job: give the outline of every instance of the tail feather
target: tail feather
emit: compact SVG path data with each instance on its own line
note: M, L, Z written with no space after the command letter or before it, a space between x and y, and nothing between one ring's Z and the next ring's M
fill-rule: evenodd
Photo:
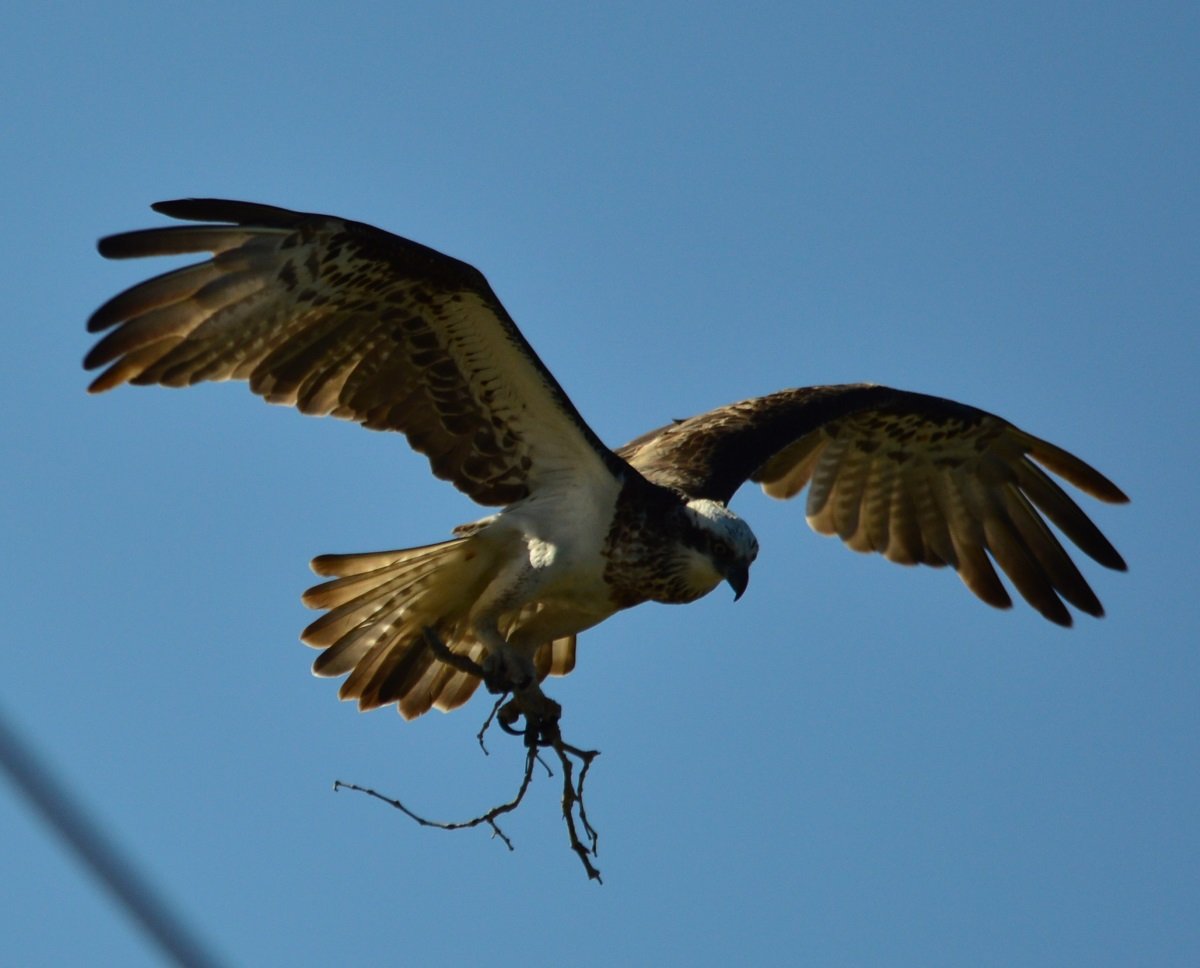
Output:
M311 566L316 574L337 576L333 580L311 587L303 593L302 600L307 607L314 608L331 609L358 597L367 591L378 588L381 581L428 571L428 565L456 541L437 545L358 555L326 555L313 559Z
M355 701L364 710L395 703L405 719L412 719L435 707L446 712L466 703L480 683L477 677L435 659L425 640L425 629L432 627L452 651L483 664L487 648L472 635L462 618L491 573L486 554L469 548L475 533L442 543L416 548L363 554L323 555L313 560L313 570L332 579L305 591L302 601L310 607L329 610L305 629L300 638L308 644L323 650L312 666L314 674L325 677L348 675L338 692L341 698ZM533 655L538 678L569 673L575 664L575 636L570 636L542 644ZM510 632L521 616L513 616L503 632Z
M572 635L548 642L539 647L534 656L534 666L540 681L551 675L556 676L564 676L574 670L576 658L576 636Z
M365 592L360 585L358 595L334 607L322 605L331 610L308 626L302 634L302 640L313 646L330 645L352 630L380 615L396 617L404 613L403 602L417 597L430 586L435 577L428 573L401 572L394 575L390 570L381 570L381 573L372 573L373 586L367 586Z
M346 632L329 646L314 662L313 671L315 675L323 677L335 677L349 673L365 663L368 655L377 652L381 657L403 634L397 635L393 624L365 621Z
M423 640L408 644L406 649L400 637L396 637L389 646L378 649L380 660L370 664L363 675L358 674L366 663L355 669L343 684L339 694L346 698L357 698L360 708L367 709L385 705L389 702L399 700L403 708L409 698L409 691L434 660Z
M481 681L467 672L455 669L443 663L439 663L439 669L436 676L430 681L427 691L422 692L419 683L413 694L418 696L425 695L432 697L432 705L440 711L448 712L466 703L472 696ZM481 665L485 657L486 649L482 643L471 642L465 654ZM430 707L417 710L417 703L407 708L401 706L401 714L412 718Z
M454 542L444 542L436 544L408 549L367 553L341 554L328 554L318 556L311 561L310 567L317 575L344 577L381 569L401 561L412 561L419 560L427 553L431 555Z
M428 608L421 608L423 598L435 581L437 574L460 559L462 539L412 549L352 555L325 555L313 560L314 570L339 577L305 591L303 601L310 607L331 609L301 632L304 643L326 650L314 661L313 674L329 677L353 673L342 687L342 696L357 698L390 653L407 651L406 642L422 634L426 625L436 624L442 616Z

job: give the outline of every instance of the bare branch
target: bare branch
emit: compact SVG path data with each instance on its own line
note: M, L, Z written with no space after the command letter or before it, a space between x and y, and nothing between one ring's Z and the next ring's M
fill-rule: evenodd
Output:
M494 721L505 731L522 737L526 750L525 766L520 785L514 797L469 820L448 822L432 820L415 812L398 800L357 784L335 781L334 790L351 789L382 801L400 811L420 825L445 830L467 829L487 824L511 851L515 846L497 823L498 818L519 808L531 784L535 762L541 762L550 777L554 774L540 754L541 749L552 749L557 756L563 772L562 813L568 831L570 847L579 858L589 878L602 883L600 872L593 863L598 851L598 834L588 820L584 800L584 783L591 765L599 751L582 749L563 741L559 726L561 706L545 695L535 682L521 687L509 686L496 702L476 737L483 752L489 754L482 738ZM482 667L468 657L451 652L430 627L424 630L426 643L437 659L482 679L486 678ZM578 779L575 774L575 761L579 763ZM525 726L516 726L522 718ZM581 826L585 838L579 836Z
M568 791L572 794L570 798L570 805L577 807L578 816L590 841L590 853L593 857L598 855L598 833L591 825L587 817L584 796L584 784L593 760L600 754L597 750L582 750L565 743L560 743L561 749L560 756L567 754L573 755L582 762L578 782L572 791L568 777L564 781L564 812L568 811ZM572 846L579 849L576 845L577 838L573 838ZM569 828L571 824L569 814L567 820ZM563 763L570 763L565 758ZM595 876L599 879L598 871Z
M337 780L334 784L334 791L345 789L356 791L382 801L400 811L420 825L449 831L473 828L485 824L491 827L494 835L503 841L510 851L515 850L513 843L498 825L497 818L516 809L520 805L531 782L534 765L534 753L530 752L526 758L526 764L522 780L516 795L509 801L491 808L483 814L466 821L455 821L447 822L431 820L410 809L399 800L380 793L373 789Z
M477 741L481 749L485 755L490 755L488 750L484 742L484 736L496 718L497 714L507 699L509 694L505 692L496 700L490 713L484 722L476 736Z
M560 735L552 745L563 767L563 782L562 811L568 829L570 846L580 859L589 878L602 883L600 872L592 863L592 859L598 855L598 835L587 819L583 795L583 785L592 761L600 752L594 750L584 751L563 742ZM586 845L578 835L575 820L576 812L590 843ZM577 784L573 781L573 770L572 755L580 760L581 767Z

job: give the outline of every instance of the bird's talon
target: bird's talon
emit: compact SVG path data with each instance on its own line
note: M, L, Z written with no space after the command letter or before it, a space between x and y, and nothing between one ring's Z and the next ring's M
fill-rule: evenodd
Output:
M523 714L519 704L515 698L503 705L497 714L496 719L502 730L511 735L516 735L520 736L525 734L525 730L516 728L515 724Z
M496 714L496 721L502 730L511 735L523 737L527 747L551 747L558 739L558 724L561 717L561 705L543 694L535 685L532 690L526 690L503 705ZM525 722L523 727L517 727L517 721L523 718Z

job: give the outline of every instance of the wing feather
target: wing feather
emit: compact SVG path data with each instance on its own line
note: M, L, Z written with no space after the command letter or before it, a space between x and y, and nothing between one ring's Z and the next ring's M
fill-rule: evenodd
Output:
M921 530L920 515L918 504L919 488L906 489L897 474L892 479L886 531L886 546L877 549L889 560L897 563L911 565L924 561L930 564L942 564L940 557L930 550Z
M483 504L510 504L550 478L605 486L629 469L597 439L516 327L480 273L468 265L420 245L357 222L243 202L191 199L156 204L156 211L182 219L233 223L175 226L124 233L100 240L99 251L111 259L209 252L211 258L143 282L105 302L90 318L89 331L109 331L84 359L87 369L105 368L89 388L96 393L125 383L185 386L204 381L246 379L255 394L313 415L330 414L376 429L403 432L414 448L428 456L433 470Z
M1079 458L984 411L940 398L862 384L793 389L733 404L654 431L617 451L649 479L692 495L727 502L746 479L758 482L769 496L791 499L807 486L806 516L811 527L820 534L835 535L854 550L879 553L900 564L952 565L973 594L995 607L1008 608L1012 600L993 566L997 564L1021 595L1050 621L1069 626L1072 616L1063 601L1090 615L1103 615L1101 604L1045 519L1089 556L1106 567L1124 570L1124 560L1095 524L1045 471L1052 471L1094 497L1113 504L1128 500L1118 487Z
M859 529L856 538L863 550L884 554L889 546L893 498L893 493L896 489L892 466L886 461L873 458L870 463L870 474L864 491Z
M1045 472L1030 461L1026 460L1018 463L1016 469L1017 481L1022 490L1041 511L1069 538L1092 558L1109 568L1124 570L1125 564L1120 554L1080 508ZM1120 499L1100 496L1102 500L1116 501Z
M982 600L995 607L1005 609L1012 606L1011 598L1000 581L987 555L985 534L981 521L971 513L967 503L967 498L956 475L951 472L935 476L932 481L934 492L947 523L959 574L968 588Z
M838 479L838 472L844 454L848 447L848 441L835 439L830 440L819 449L814 451L811 474L811 485L807 501L806 514L812 522L820 521L820 525L813 524L822 534L837 534L837 528L834 506L829 503Z

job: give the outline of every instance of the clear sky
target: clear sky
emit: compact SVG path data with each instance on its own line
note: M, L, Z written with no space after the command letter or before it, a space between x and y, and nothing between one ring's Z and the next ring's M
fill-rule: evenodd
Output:
M334 4L16 4L3 29L0 278L8 352L2 396L5 661L0 708L204 941L232 965L409 964L1200 965L1200 662L1196 587L1198 213L1198 9L1190 3L991 3L684 4ZM101 234L160 223L147 204L184 195L227 196L358 217L478 265L599 435L615 445L675 417L790 385L871 380L952 397L998 413L1094 462L1133 497L1127 508L1082 502L1131 563L1125 576L1083 564L1110 615L1064 632L1025 607L999 613L974 600L951 573L899 568L810 533L799 502L775 503L749 487L734 502L764 546L742 602L723 589L687 609L645 605L582 636L577 673L552 683L570 739L603 750L588 781L605 885L589 884L565 842L554 781L538 778L523 810L505 825L515 852L485 834L425 831L379 803L330 789L335 778L373 785L439 818L465 817L510 794L521 770L519 745L496 736L486 760L473 740L488 704L407 724L390 710L361 715L307 670L314 654L297 641L311 555L426 544L481 513L393 437L264 405L239 385L84 394L85 318L102 300L165 265L103 262L93 248ZM160 958L5 782L0 784L0 936L6 965L157 964Z

